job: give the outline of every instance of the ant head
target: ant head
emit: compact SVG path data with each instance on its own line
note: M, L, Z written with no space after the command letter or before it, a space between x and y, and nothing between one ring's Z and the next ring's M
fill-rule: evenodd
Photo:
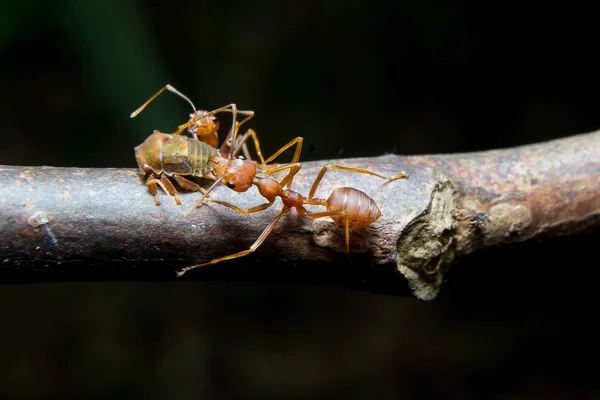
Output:
M219 128L219 123L215 115L207 111L202 110L198 110L191 114L190 115L190 119L188 122L188 132L193 135L196 135L200 137L208 136L214 134Z
M246 192L252 185L253 180L256 174L256 164L252 161L240 159L233 159L228 162L225 174L223 178L223 184L237 192Z

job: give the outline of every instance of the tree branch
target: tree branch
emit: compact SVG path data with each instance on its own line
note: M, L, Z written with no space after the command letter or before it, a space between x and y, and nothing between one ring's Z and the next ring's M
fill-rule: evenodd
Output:
M456 256L501 244L596 229L600 226L600 131L545 143L502 150L465 154L402 157L393 155L372 158L307 162L294 180L294 190L306 195L320 168L327 162L370 169L389 177L405 170L410 178L385 184L376 177L337 171L328 172L316 195L325 199L337 187L350 186L364 191L377 201L383 216L372 225L351 233L352 261L349 265L344 254L344 230L329 219L310 220L290 211L255 254L238 260L200 269L186 275L212 279L301 279L359 285L364 281L369 290L382 285L396 293L403 282L398 271L406 278L414 294L423 300L436 297L444 276ZM137 169L98 169L0 166L0 256L4 282L18 280L48 280L174 277L174 269L248 248L282 206L278 203L266 211L246 216L210 202L185 217L199 193L182 193L183 206L176 206L173 200L162 194L162 205L157 208ZM246 208L264 202L254 189L240 195L220 186L211 196ZM278 266L273 268L257 261L278 259Z

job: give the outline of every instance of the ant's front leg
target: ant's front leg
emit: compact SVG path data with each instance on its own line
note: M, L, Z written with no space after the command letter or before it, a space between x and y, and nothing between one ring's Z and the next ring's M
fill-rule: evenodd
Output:
M256 241L251 245L249 249L236 253L230 255L217 258L205 263L197 264L191 266L185 267L181 269L176 272L179 277L183 276L187 271L197 268L209 265L218 263L224 261L242 257L254 252L264 241L271 233L277 223L285 213L286 213L291 209L284 207L282 211L274 218L264 230Z
M247 214L263 211L272 206L273 202L270 202L246 209L240 208L230 203L218 200L208 199L204 202L210 202L219 204L234 210L235 211L240 213Z

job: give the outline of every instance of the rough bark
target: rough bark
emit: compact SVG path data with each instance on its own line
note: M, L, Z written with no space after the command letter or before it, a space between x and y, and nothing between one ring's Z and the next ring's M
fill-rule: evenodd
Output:
M371 290L381 287L396 293L407 279L413 294L422 299L434 299L446 273L456 257L491 246L595 229L600 226L600 131L534 145L478 153L403 157L394 155L371 158L307 162L294 180L294 190L306 195L316 175L324 164L331 163L370 169L389 177L405 170L410 178L385 184L377 177L338 171L328 172L316 196L326 198L336 187L351 186L366 192L378 203L383 216L372 225L351 232L351 264L344 256L344 229L328 219L310 220L290 211L254 255L193 271L185 276L206 279L299 279L359 285ZM157 207L137 170L2 166L0 170L0 274L4 282L84 279L149 279L175 277L174 269L248 248L281 207L279 202L265 212L243 215L216 204L207 204L185 216L199 193L182 193L183 206L178 206L163 193L162 205ZM211 197L248 207L264 202L254 189L240 195L220 186ZM261 260L278 261L275 268L267 266Z

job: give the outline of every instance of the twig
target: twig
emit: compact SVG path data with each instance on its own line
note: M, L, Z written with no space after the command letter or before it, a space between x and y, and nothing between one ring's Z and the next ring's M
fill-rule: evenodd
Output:
M309 220L290 212L255 254L236 261L203 268L187 275L211 279L262 279L277 275L276 269L283 269L293 280L315 274L326 278L314 280L357 284L366 279L369 288L384 282L387 289L395 291L402 282L399 271L406 277L414 294L421 299L433 299L438 292L445 273L456 257L490 246L554 235L575 233L600 227L600 131L540 144L479 153L404 157L392 155L366 159L307 162L294 180L294 189L306 195L321 166L330 163L371 169L389 177L405 169L410 178L384 184L376 177L337 171L329 174L316 195L326 198L336 187L349 186L365 191L378 202L383 216L371 226L352 232L352 264L345 259L343 228L329 220ZM239 251L248 247L280 208L279 204L263 212L246 216L221 206L208 203L184 218L184 213L194 206L199 193L182 193L183 206L178 206L164 194L161 206L157 207L136 169L97 169L0 166L0 256L4 281L10 281L16 272L27 280L105 279L107 269L117 278L174 277L175 268ZM222 186L211 196L246 208L261 203L261 197L253 191L239 195ZM279 260L275 270L256 261Z

